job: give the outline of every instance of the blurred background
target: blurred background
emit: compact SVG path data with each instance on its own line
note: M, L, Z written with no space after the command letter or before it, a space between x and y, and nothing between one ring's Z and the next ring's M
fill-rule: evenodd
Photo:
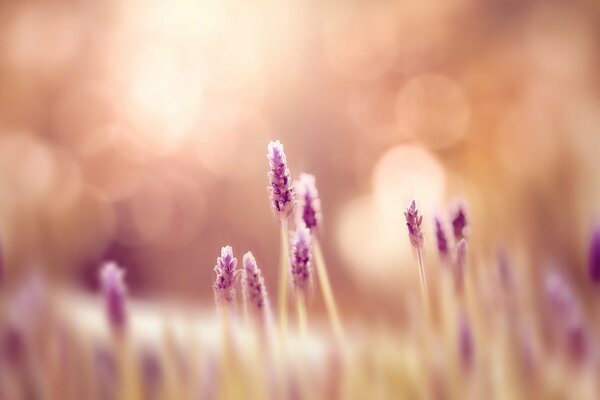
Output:
M325 227L321 240L343 316L370 319L398 316L399 289L417 294L418 275L406 234L403 211L413 197L425 216L426 264L437 268L432 223L434 213L446 214L448 201L461 196L467 201L472 224L470 245L484 261L500 246L511 250L517 268L533 272L549 258L560 261L576 285L585 281L588 238L600 208L600 3L594 0L556 1L483 0L415 1L264 1L150 0L110 1L46 0L0 2L0 238L5 258L5 285L12 286L31 269L40 269L50 280L79 289L96 291L98 265L110 259L125 267L132 297L212 304L213 267L221 245L231 244L237 257L252 249L264 273L269 290L275 294L278 257L278 224L268 207L266 146L270 139L283 141L293 179L303 172L314 173L321 196ZM310 313L322 312L321 299L316 295Z

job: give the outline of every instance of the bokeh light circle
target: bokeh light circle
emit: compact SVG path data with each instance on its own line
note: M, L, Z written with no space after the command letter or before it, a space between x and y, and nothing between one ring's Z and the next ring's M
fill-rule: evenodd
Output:
M396 118L399 130L405 135L414 135L426 146L436 149L446 148L456 143L466 132L470 116L469 106L463 89L454 81L445 76L437 74L424 74L411 79L403 86L398 95L395 106Z

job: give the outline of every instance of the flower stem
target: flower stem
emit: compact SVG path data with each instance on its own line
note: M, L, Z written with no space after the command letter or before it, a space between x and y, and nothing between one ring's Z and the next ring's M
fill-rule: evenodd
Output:
M307 338L307 319L306 308L303 296L299 294L297 297L297 305L298 323L300 335L300 339L303 347L305 345Z
M420 279L421 293L424 303L427 304L428 300L428 294L426 278L424 266L422 250L421 248L417 248L416 251L417 260L419 271Z
M313 243L314 247L316 269L324 300L329 319L335 336L338 343L342 344L344 341L344 333L343 329L334 298L329 279L325 262L318 239L315 236Z
M285 341L285 335L287 328L287 287L288 285L287 278L289 267L289 252L287 234L288 236L287 220L281 220L281 241L280 260L279 283L279 332L280 340L284 345Z

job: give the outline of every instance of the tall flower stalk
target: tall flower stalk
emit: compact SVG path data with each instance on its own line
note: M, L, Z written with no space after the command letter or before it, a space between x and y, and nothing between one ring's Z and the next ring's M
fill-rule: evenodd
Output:
M279 286L279 322L280 340L284 340L287 327L287 287L288 283L287 276L289 268L289 261L288 256L289 252L288 241L288 220L293 212L295 203L295 194L291 179L290 171L289 171L283 145L278 141L271 141L268 146L268 151L267 156L270 169L268 175L269 184L268 188L272 210L275 215L280 221L280 238L281 242L280 257Z
M298 192L298 196L297 217L298 223L303 223L311 232L316 271L331 326L337 340L342 343L344 339L344 332L337 308L330 282L324 257L321 248L318 236L322 223L321 205L318 191L316 187L316 180L314 176L310 174L302 173L297 181L295 186Z
M419 215L415 200L414 199L404 213L406 220L406 225L408 229L409 240L416 254L419 271L421 291L423 299L427 302L427 285L422 252L424 238L422 228L423 215Z

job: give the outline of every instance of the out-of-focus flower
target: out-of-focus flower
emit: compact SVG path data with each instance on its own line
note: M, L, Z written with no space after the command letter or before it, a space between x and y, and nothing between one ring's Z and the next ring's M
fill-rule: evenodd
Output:
M453 229L455 239L457 243L462 239L466 238L468 222L466 214L466 205L463 199L458 199L455 203L453 212L451 218Z
M126 323L127 316L126 307L127 288L124 282L124 271L113 262L107 262L102 267L100 273L101 281L107 316L110 324L115 330L119 331L123 329Z
M233 251L231 246L224 246L221 250L221 256L217 258L217 263L214 268L214 270L217 276L213 286L217 303L221 302L230 303L235 299L235 285L238 274L237 273L237 259L233 257Z
M116 394L116 389L120 382L121 377L119 374L119 369L114 355L109 348L103 346L95 349L93 360L94 368L99 391L104 398L113 398Z
M412 200L409 206L404 213L406 220L406 225L408 229L409 238L412 246L416 249L421 249L423 242L423 234L421 225L423 220L423 216L419 214L416 204L416 200Z
M287 220L294 210L295 200L295 194L291 179L290 171L289 171L283 145L278 140L269 142L267 157L269 161L270 170L268 174L269 184L268 188L271 202L271 207L275 215L281 220Z
M156 349L150 348L145 348L140 355L139 366L141 371L142 381L144 391L147 397L152 398L156 396L162 383L163 375L163 369L159 355Z
M592 281L600 284L600 224L595 227L592 233L591 242L590 240L588 267L589 265L589 274Z
M544 290L550 311L552 309L552 315L562 318L567 318L571 317L578 312L577 300L571 288L562 275L555 271L550 271L545 275L544 282Z
M299 224L292 236L292 246L290 259L291 265L291 274L294 287L300 292L306 293L307 290L310 284L312 269L311 240L310 230L302 224Z
M514 285L513 278L512 268L506 252L504 249L499 249L497 253L497 264L500 283L504 291L508 293L512 291Z
M437 246L440 257L443 261L447 260L449 255L449 251L447 238L441 218L438 216L434 216L435 229L435 233L437 242Z
M243 257L243 280L242 278L243 295L246 303L250 304L260 312L262 311L268 302L264 279L253 255L251 252L246 252Z
M318 191L316 187L316 179L313 175L305 173L301 173L299 178L294 185L298 195L299 201L297 209L297 220L303 222L310 231L313 232L322 224L321 206Z
M577 298L572 288L565 278L556 271L551 271L547 273L544 282L544 288L550 315L558 332L564 343L569 356L574 362L580 364L592 357L594 350L588 334L588 329L584 315L581 309Z

